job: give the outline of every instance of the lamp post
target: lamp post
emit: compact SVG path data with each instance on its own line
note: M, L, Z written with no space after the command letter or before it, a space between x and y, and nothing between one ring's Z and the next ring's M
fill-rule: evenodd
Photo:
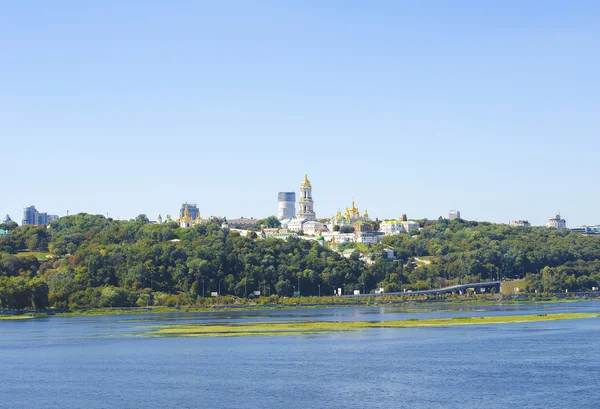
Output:
M222 295L221 294L220 290L220 286L221 282L223 279L220 279L218 285L218 296Z
M320 285L319 283L318 285L318 297L320 298L321 295L319 294L321 294Z
M298 276L298 296L300 296L300 276Z
M203 288L202 298L206 297L205 296L205 282L204 278L202 278L202 282Z
M295 288L297 288L293 285L292 284L293 290L293 296L297 295L296 294Z
M365 282L361 283L363 284L363 294L366 294L365 289Z

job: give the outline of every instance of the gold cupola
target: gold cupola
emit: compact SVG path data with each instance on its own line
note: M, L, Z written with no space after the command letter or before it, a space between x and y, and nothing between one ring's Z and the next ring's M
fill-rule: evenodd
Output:
M307 177L307 174L304 175L304 180L303 180L301 185L302 187L306 187L311 186L311 184Z

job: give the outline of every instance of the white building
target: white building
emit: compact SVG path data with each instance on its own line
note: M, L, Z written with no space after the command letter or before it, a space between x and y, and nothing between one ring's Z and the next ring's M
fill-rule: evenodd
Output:
M509 224L512 227L527 227L531 226L530 222L526 220L517 220L513 221L510 221Z
M418 223L414 221L405 221L401 223L404 229L404 231L408 234L410 234L411 231L416 229L418 230L420 226L419 223Z
M449 220L459 219L461 218L460 211L454 209L449 211Z
M383 220L380 224L379 231L386 235L389 235L405 233L404 227L401 222L393 219L389 220Z
M546 227L550 228L554 228L558 230L560 230L566 228L566 220L561 218L560 214L556 214L553 218L549 219L548 223L546 223Z
M380 232L363 232L361 233L355 233L356 237L355 241L358 243L365 244L372 244L379 243L384 236L384 234Z
M325 226L324 224L316 221L307 221L302 224L302 230L304 234L311 235L315 235L318 233L323 231ZM289 222L288 224L288 230L289 228Z
M286 227L289 231L294 232L299 232L303 231L303 226L306 221L305 219L301 218L296 218L298 219L293 219L289 221L286 223Z
M331 240L335 240L335 243L338 244L348 242L355 242L356 237L355 233L342 233L334 231L326 231L328 232L323 232L322 235L324 238L326 242L331 242Z

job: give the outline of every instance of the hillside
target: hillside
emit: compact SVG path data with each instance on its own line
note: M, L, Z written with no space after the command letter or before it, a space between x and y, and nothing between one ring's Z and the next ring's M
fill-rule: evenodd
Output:
M335 289L343 288L346 294L365 285L367 292L383 286L388 291L397 291L401 288L421 289L454 283L496 279L526 278L528 291L556 292L588 290L600 280L600 239L563 231L526 227L513 228L503 225L456 220L424 221L422 230L414 236L388 236L380 243L361 252L374 263L364 264L357 251L348 259L312 241L303 240L251 239L221 228L217 219L191 229L182 229L176 224L149 224L142 215L132 221L117 221L97 215L80 214L63 218L47 226L10 226L13 236L0 238L0 308L86 307L152 305L199 305L210 302L211 291L243 298L258 290L264 295L290 296L299 289L303 295L332 294ZM389 260L382 249L393 249L399 260ZM55 255L46 261L40 255Z

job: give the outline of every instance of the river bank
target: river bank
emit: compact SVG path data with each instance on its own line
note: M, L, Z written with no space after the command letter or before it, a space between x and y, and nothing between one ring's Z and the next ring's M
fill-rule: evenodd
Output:
M232 300L232 297L227 297L227 301L221 304L217 303L205 306L173 306L123 307L62 310L0 310L0 320L10 320L59 316L63 317L78 316L150 314L213 312L217 311L238 310L242 311L265 310L286 310L320 308L352 308L386 306L397 306L418 304L487 305L497 305L527 303L536 303L577 302L598 299L597 297L560 297L555 296L535 297L516 296L511 297L493 296L481 296L444 298L440 297L399 297L385 296L374 298L354 298L324 297L320 299L316 297L303 297L284 299L285 302L271 303L261 299L255 300L238 299Z

